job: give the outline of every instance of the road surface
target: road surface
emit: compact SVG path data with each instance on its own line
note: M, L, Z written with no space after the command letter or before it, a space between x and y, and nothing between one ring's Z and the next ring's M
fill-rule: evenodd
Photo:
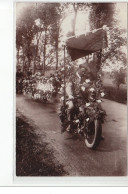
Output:
M103 106L107 113L107 117L105 122L103 125L103 135L105 136L105 140L101 142L96 150L91 150L86 147L83 139L79 138L75 138L70 134L66 132L63 134L60 133L60 121L57 113L59 108L58 104L44 104L36 102L28 98L21 95L17 95L16 100L16 108L33 124L38 127L37 133L39 133L42 140L48 142L49 147L53 150L53 153L55 157L56 162L58 162L63 165L65 170L68 172L69 176L126 176L127 174L127 128L127 106L123 104L104 99Z

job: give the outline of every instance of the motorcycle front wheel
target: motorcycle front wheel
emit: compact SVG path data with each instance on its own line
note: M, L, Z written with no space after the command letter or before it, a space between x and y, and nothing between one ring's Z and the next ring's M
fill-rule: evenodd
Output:
M88 127L88 131L86 135L85 142L86 146L91 149L95 149L99 144L101 139L102 132L102 128L101 121L99 120L94 120L94 121L90 123Z

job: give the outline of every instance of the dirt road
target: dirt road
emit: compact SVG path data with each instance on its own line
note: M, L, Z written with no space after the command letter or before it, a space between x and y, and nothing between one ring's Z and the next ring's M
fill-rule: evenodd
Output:
M43 104L36 102L21 95L16 97L16 106L19 111L28 118L28 120L36 126L38 126L38 132L42 138L42 141L44 141L44 133L45 135L45 140L53 151L57 163L57 161L64 166L64 168L70 176L123 176L127 174L126 170L127 166L126 164L127 162L127 149L126 145L127 139L127 106L122 104L107 100L104 99L103 106L107 113L106 121L103 126L103 135L105 136L105 140L101 142L97 149L95 151L93 150L87 149L83 140L79 138L75 138L70 134L66 132L63 134L60 133L60 123L57 111L58 111L58 104Z

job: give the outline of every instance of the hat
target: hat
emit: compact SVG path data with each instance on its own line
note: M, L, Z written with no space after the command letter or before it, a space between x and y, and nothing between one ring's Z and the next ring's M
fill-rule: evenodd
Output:
M81 70L86 71L86 70L90 71L90 69L87 63L83 63L85 64L80 64L79 67Z

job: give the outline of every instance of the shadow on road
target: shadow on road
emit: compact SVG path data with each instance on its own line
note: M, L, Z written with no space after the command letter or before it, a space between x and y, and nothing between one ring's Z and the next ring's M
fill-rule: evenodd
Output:
M41 141L39 136L35 133L35 128L34 128L29 124L25 118L17 117L16 120L16 176L63 176L67 173L64 170L62 165L56 164L54 162L54 158L52 150L48 149L47 146L48 146L47 143Z

